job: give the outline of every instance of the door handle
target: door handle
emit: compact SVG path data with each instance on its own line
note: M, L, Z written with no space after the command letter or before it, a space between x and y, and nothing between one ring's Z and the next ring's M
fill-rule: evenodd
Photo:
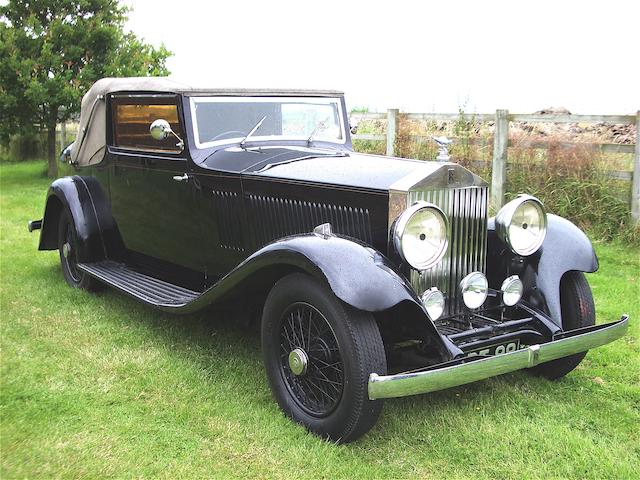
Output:
M182 175L173 176L173 180L175 181L182 182L187 182L189 179L189 175L186 173Z

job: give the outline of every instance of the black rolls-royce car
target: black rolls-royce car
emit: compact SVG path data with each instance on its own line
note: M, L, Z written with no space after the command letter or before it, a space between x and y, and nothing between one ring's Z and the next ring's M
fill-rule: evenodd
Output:
M597 257L587 236L568 220L546 213L540 200L523 194L502 207L495 218L489 218L487 183L466 169L450 161L422 161L354 153L343 94L332 91L199 89L161 77L99 80L83 98L78 138L61 154L70 174L51 183L42 220L30 221L29 230L41 229L39 250L59 250L64 279L72 287L94 290L106 284L160 310L187 314L211 305L257 307L261 313L261 338L266 374L274 396L285 413L317 434L337 442L353 441L371 429L381 412L382 399L431 392L525 368L549 378L563 377L580 363L587 350L620 338L627 330L627 315L614 323L595 325L594 303L584 273L598 269Z

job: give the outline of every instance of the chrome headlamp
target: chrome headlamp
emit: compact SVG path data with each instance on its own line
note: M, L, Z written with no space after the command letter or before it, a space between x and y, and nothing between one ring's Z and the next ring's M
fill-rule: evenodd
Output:
M402 213L395 224L393 232L393 240L395 248L402 258L413 268L420 271L429 269L439 262L445 254L448 243L447 235L448 225L447 219L443 211L435 205L425 202L417 202Z
M520 195L502 207L495 218L496 232L501 239L516 254L522 256L528 256L536 252L542 244L546 235L547 225L547 218L545 209L541 201L531 195Z

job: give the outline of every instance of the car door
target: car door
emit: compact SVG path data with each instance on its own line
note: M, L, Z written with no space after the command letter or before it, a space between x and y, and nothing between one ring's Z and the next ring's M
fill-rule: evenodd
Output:
M110 192L112 211L127 251L139 261L161 265L171 264L202 272L203 263L200 257L200 229L194 214L196 188L186 150L176 136L170 135L163 141L154 140L148 131L153 120L162 119L168 121L172 129L181 140L185 137L179 101L177 95L137 95L121 94L110 97L111 137L109 152L111 159Z

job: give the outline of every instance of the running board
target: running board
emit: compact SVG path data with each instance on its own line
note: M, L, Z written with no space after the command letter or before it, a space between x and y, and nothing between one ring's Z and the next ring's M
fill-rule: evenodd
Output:
M125 264L113 261L106 260L93 263L81 263L77 265L78 269L99 280L135 298L153 306L177 308L184 306L199 297L201 293L178 286L138 272Z

